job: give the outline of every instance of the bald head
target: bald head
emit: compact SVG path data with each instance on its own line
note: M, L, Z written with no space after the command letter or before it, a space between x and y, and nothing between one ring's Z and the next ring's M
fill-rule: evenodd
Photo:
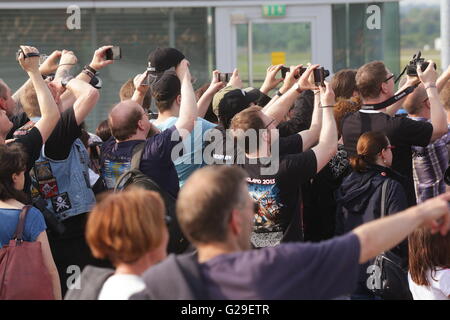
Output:
M424 87L421 83L415 90L406 97L404 102L402 106L410 115L419 115L422 111L424 106L424 102L427 100L428 96Z
M217 242L222 242L226 240L228 229L228 224L232 210L241 206L248 197L248 192L245 179L247 175L241 168L233 166L207 166L194 172L180 191L177 203L177 218L184 233L193 244Z
M122 141L126 140L137 133L138 127L138 123L143 117L145 113L141 106L136 102L131 100L127 100L119 103L113 108L109 114L108 121L109 126L112 134L117 140Z

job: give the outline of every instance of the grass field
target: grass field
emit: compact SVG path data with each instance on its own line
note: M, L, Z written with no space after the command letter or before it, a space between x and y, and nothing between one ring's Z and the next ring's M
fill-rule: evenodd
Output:
M261 85L265 76L267 67L271 64L271 56L269 52L267 53L255 53L253 56L253 70L254 86L257 87ZM240 74L245 86L248 86L248 74L247 53L242 51L238 55L238 67ZM286 59L286 65L292 65L304 62L311 61L311 56L310 52L302 52L300 53L287 54ZM400 72L408 64L414 54L417 53L417 49L401 49L400 56ZM426 60L430 59L436 62L439 70L441 67L441 60L440 51L434 50L435 49L426 51L422 50L422 55Z

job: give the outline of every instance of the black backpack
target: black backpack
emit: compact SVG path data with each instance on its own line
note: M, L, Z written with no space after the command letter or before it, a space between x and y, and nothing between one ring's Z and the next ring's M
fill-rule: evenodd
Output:
M183 234L179 226L176 215L176 199L164 190L160 188L156 182L139 170L141 160L145 145L145 141L136 145L133 149L130 169L122 174L118 179L113 192L118 192L131 186L139 187L159 193L165 203L167 220L171 222L168 226L169 234L169 241L167 249L168 253L172 253L179 254L185 252L189 245L189 243Z

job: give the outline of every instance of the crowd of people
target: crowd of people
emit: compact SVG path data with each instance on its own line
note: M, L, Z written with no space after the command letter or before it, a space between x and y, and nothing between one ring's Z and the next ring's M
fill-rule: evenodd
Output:
M158 48L149 54L148 67L125 83L117 94L118 102L93 133L86 131L83 121L95 107L101 94L95 83L97 73L116 61L105 58L112 45L99 48L77 76L70 73L78 59L72 50L55 51L40 65L38 48L21 46L16 59L29 78L14 94L7 85L8 79L0 80L0 248L0 273L0 297L21 298L19 288L36 294L35 299L44 298L31 283L8 282L7 254L12 255L18 242L39 242L52 299L370 299L450 299L450 192L446 193L445 172L449 164L450 86L450 67L439 76L431 60L425 71L418 64L417 75L407 75L395 93L395 77L381 61L372 61L355 70L340 70L330 80L316 79L320 65L291 66L282 79L280 65L269 66L262 88L245 88L236 69L225 82L219 70L212 71L211 82L194 91L188 57L175 48ZM74 267L83 272L72 278ZM153 100L158 112L150 110Z

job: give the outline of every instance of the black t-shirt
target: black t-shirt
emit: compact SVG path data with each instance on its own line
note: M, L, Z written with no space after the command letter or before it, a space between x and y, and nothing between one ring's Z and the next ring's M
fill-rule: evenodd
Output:
M393 156L392 168L401 174L406 178L406 184L404 185L406 192L409 206L415 205L416 202L412 172L412 159L411 146L419 146L426 147L430 142L432 134L433 128L431 124L427 122L416 121L403 117L393 117L381 112L358 112L348 114L342 121L342 132L344 147L350 156L356 155L356 148L357 142L361 134L370 131L378 131L383 133L389 138L391 145L396 147L392 150Z
M205 162L208 164L218 164L216 165L225 164L242 164L242 160L245 153L241 146L232 136L229 131L225 129L221 124L205 133L205 139L206 143L204 151L205 157ZM290 154L302 152L302 139L297 133L287 137L280 137L279 142L279 154Z
M12 139L15 131L19 128L23 126L28 122L30 121L26 113L24 112L14 115L10 118L10 120L13 124L13 126L9 133L7 135L6 140L11 139Z
M77 123L75 116L73 107L70 107L61 114L61 117L57 124L55 128L52 132L45 145L45 155L49 158L53 160L63 160L67 159L70 153L73 144L75 140L81 136L81 127Z
M249 174L247 180L250 194L259 205L259 213L255 214L254 229L252 236L252 242L254 246L259 247L273 246L280 242L299 241L303 239L302 227L301 198L301 184L314 176L317 170L317 160L313 151L300 152L302 148L302 140L299 134L286 138L286 145L290 145L294 149L285 148L285 153L280 153L278 169L273 161L266 163L268 159L260 158L257 163L252 163L252 159L246 159L246 163L240 166ZM300 153L292 153L296 150Z
M25 181L24 192L29 193L30 188L31 184L31 180L29 175L29 171L31 170L34 165L35 161L39 158L43 143L41 133L37 128L33 127L27 134L17 137L13 143L17 143L21 144L23 148L27 155L27 165L25 175Z

